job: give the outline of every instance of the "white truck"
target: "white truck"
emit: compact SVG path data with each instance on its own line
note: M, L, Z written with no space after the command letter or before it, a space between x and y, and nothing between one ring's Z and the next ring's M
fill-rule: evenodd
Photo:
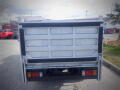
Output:
M57 75L59 75L55 73L62 73L62 75L70 75L75 76L79 76L84 79L96 79L100 80L101 76L102 56L102 47L103 31L102 22L104 21L97 19L81 19L79 20L48 20L27 22L23 22L19 24L19 35L21 51L21 58L22 60L24 77L25 81L37 81L42 79L45 77Z

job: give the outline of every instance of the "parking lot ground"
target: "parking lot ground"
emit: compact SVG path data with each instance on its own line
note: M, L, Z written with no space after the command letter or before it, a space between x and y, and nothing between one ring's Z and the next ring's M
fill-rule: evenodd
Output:
M78 77L69 77L65 76L61 78L62 77L60 77L53 79L48 79L47 81L31 82L25 84L23 81L22 68L21 60L20 59L20 55L19 44L17 40L0 40L0 90L120 90L120 76L119 76L109 69L104 66L102 68L102 79L99 81L91 79L89 80L82 80Z

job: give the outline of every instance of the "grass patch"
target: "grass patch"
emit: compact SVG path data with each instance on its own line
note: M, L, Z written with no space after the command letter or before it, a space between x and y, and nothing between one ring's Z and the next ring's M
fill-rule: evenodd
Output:
M120 67L120 47L115 46L111 46L105 45L104 48L104 58L106 59L117 66Z

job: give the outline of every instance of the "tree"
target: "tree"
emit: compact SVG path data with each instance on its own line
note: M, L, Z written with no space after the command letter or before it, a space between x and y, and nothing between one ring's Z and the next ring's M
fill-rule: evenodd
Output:
M120 27L120 4L118 4L116 3L114 8L113 13L109 14L107 14L107 16L106 20L110 22L110 23L114 25L118 25ZM119 29L119 33L118 40L120 40L120 28Z

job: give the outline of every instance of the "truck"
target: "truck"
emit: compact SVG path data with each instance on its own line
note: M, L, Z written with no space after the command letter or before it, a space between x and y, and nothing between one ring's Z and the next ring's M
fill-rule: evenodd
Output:
M100 80L101 78L101 70L103 58L102 53L103 32L103 27L102 25L103 21L98 19L82 19L76 20L72 19L70 20L45 20L37 22L34 21L30 22L23 22L19 23L19 39L20 43L21 57L23 68L23 74L25 82L34 81L38 81L48 77L53 77L57 75L61 77L65 75L75 76L79 76L80 78L87 79L95 79Z
M3 39L13 39L14 37L14 31L13 33L12 28L10 24L0 24L0 38Z

